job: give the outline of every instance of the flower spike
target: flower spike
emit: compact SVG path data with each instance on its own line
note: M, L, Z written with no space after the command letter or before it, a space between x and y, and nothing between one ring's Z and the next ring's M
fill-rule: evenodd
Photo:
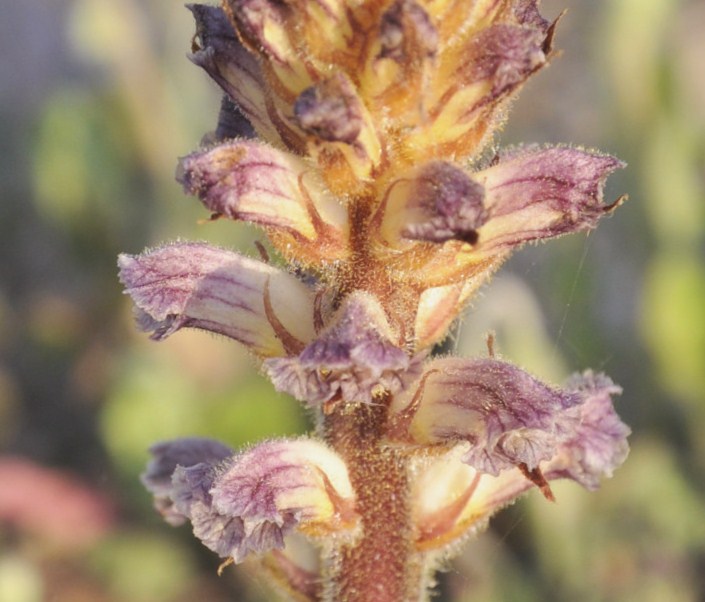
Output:
M203 138L202 148L181 159L176 178L216 218L248 221L261 229L269 244L258 261L203 243L179 242L119 259L120 277L135 306L139 325L158 341L185 327L205 329L245 343L277 390L291 395L313 414L317 438L270 440L235 453L221 443L197 438L157 444L143 480L168 523L190 522L195 535L229 564L254 555L292 598L309 602L427 600L436 558L459 549L457 543L483 528L494 513L533 488L552 500L551 480L567 477L592 490L627 458L629 430L614 412L613 397L622 391L608 377L588 371L559 387L546 384L518 367L496 358L429 357L476 292L514 251L527 243L592 229L621 203L604 204L605 178L625 164L612 156L575 147L527 145L490 154L489 147L513 97L529 78L549 63L557 20L544 19L535 0L223 0L222 7L190 5L196 24L191 57L224 91L216 132ZM299 564L295 545L306 536L319 547L318 563Z

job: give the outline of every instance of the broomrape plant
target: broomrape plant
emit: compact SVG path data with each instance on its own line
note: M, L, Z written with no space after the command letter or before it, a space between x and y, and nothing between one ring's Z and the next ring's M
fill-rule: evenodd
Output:
M552 500L550 480L569 477L591 490L626 459L628 429L614 412L611 396L621 391L607 376L589 371L573 376L559 389L490 354L484 358L431 357L431 348L443 340L469 299L511 253L525 243L590 229L620 203L602 204L606 175L624 165L614 157L578 148L525 146L496 153L487 149L511 99L526 80L549 62L555 25L539 14L536 0L225 0L222 7L190 5L197 27L190 58L218 83L225 93L217 130L203 148L181 160L177 176L186 192L197 196L214 217L245 220L260 226L287 268L272 264L261 246L261 261L203 243L178 242L119 259L120 277L135 304L139 326L159 341L185 327L200 328L235 339L250 349L277 390L294 396L316 416L315 436L265 441L239 451L207 439L182 439L156 444L143 479L165 519L173 525L190 522L196 537L228 563L254 556L291 599L308 601L389 602L427 600L435 570L488 522L489 517L534 486ZM313 541L319 553L318 570L306 569L284 544L297 533Z

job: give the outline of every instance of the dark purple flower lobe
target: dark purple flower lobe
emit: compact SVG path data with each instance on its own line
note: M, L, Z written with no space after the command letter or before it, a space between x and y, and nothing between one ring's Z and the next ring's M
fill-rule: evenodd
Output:
M424 165L414 179L410 188L406 208L408 222L401 234L406 238L436 242L444 242L451 239L460 240L473 244L477 241L477 230L488 219L484 206L484 188L464 171L450 163L438 161Z
M219 7L196 4L188 6L196 21L196 39L200 43L194 46L189 58L212 78L234 102L240 113L255 129L262 138L272 143L284 145L280 133L271 118L270 111L274 111L267 101L267 92L265 79L258 61L240 42L224 11ZM229 138L236 134L250 138L251 128L247 129L247 124L241 121L239 130L229 130Z
M294 113L301 128L308 133L312 134L325 141L352 143L357 139L363 126L363 106L352 83L349 78L341 73L337 73L329 78L303 91L298 97L294 105Z
M143 484L154 495L156 508L170 524L175 525L182 524L188 517L188 511L182 506L174 504L172 477L177 467L213 467L232 455L232 449L216 441L203 438L186 438L154 444L150 449L152 458L141 478Z

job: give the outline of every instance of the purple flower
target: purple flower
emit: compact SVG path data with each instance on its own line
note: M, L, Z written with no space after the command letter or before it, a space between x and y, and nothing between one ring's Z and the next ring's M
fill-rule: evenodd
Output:
M358 293L350 296L334 318L328 329L312 342L296 357L270 359L265 361L265 369L277 389L289 393L307 405L314 406L340 401L351 403L370 403L381 400L403 389L405 384L416 376L418 361L413 360L397 343L379 303L372 297Z
M462 460L483 473L498 475L500 471L522 464L532 470L555 455L559 442L580 424L571 409L582 402L581 396L571 391L562 391L547 386L512 364L493 359L471 360L456 358L444 358L428 364L416 387L396 397L393 412L399 416L396 426L397 436L408 437L413 442L429 444L452 442L465 442L469 444Z
M173 525L190 519L195 535L208 547L222 557L242 561L249 552L261 553L284 546L284 537L295 529L303 529L312 536L333 530L337 531L352 530L356 520L353 508L354 496L344 463L323 444L308 440L282 440L263 443L236 455L220 443L202 439L181 439L156 445L151 450L153 458L142 480L154 495L158 507Z
M160 340L185 327L193 327L225 335L245 344L256 353L263 356L283 354L287 349L298 349L314 335L312 304L313 294L306 286L291 275L264 264L225 250L198 243L177 243L159 248L139 256L120 255L120 277L136 306L138 319L142 329L153 333L153 338Z

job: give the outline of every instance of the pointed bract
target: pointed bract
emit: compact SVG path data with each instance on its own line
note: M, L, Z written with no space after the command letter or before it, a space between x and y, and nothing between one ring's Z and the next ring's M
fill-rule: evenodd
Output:
M416 534L416 547L422 551L447 548L455 542L464 540L470 534L476 534L487 527L489 519L496 513L514 502L535 486L519 468L508 469L495 476L480 471L460 461L464 446L458 446L432 459L421 467L412 492Z
M467 278L463 281L447 285L427 288L421 295L419 299L417 313L415 317L415 350L420 351L440 342L446 337L451 326L465 307L467 301L492 274L499 264L488 263L478 272L477 276Z

